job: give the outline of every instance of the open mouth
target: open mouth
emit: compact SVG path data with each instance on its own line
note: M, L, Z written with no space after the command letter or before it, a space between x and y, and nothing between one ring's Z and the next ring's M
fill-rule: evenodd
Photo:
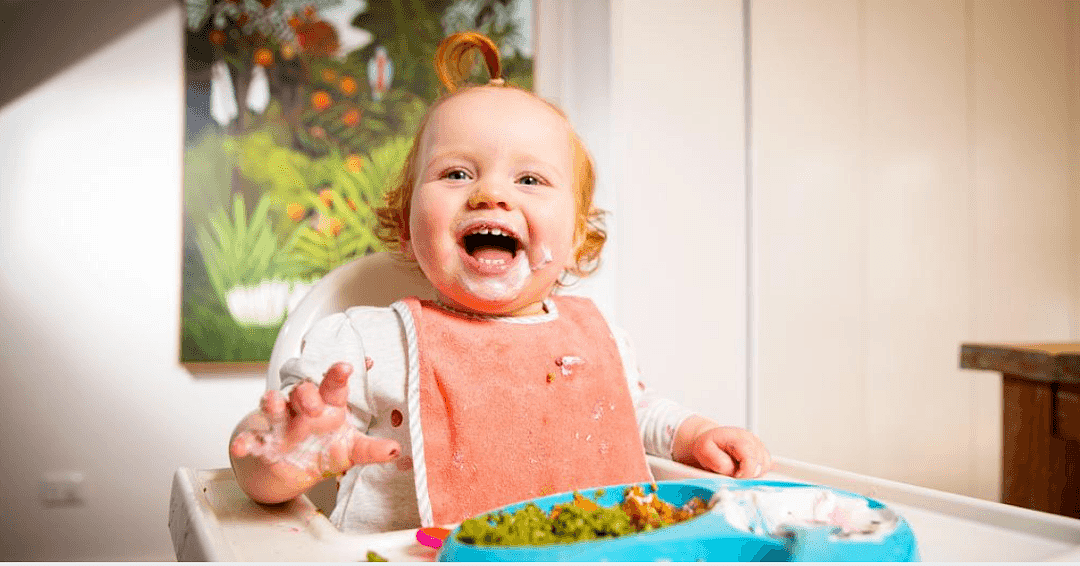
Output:
M512 233L505 229L482 224L480 224L469 229L462 238L462 245L467 254L471 256L481 263L492 265L506 264L513 260L522 247L521 241Z

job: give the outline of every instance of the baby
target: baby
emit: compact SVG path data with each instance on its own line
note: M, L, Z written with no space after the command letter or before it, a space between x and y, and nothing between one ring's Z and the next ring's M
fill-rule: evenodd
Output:
M330 520L343 531L374 532L449 524L508 503L553 493L606 485L652 481L645 454L649 453L738 478L760 477L773 465L761 440L743 428L723 427L655 395L641 383L628 337L608 322L590 300L553 293L569 278L594 272L606 237L593 204L594 174L588 154L563 113L534 94L502 83L498 51L489 39L473 32L445 38L436 55L436 68L449 93L434 104L419 127L399 185L388 191L387 206L378 211L381 238L418 266L437 293L436 302L407 298L386 308L356 307L321 320L306 334L302 354L282 366L282 391L267 391L258 409L238 424L229 449L238 484L254 501L281 503L303 493L325 477L340 476L337 503ZM476 51L483 56L491 80L487 85L460 87Z

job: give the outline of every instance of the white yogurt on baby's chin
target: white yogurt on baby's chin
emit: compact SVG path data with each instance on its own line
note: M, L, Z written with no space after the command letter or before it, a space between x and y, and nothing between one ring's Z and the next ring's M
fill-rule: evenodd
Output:
M553 261L552 253L549 247L543 244L539 244L539 249L541 256L539 260L531 264L531 270L535 272L545 267Z
M508 300L514 297L522 291L532 271L525 255L521 253L519 257L514 258L511 268L498 275L467 274L460 280L468 293L483 300L490 301Z
M898 518L894 512L885 508L872 509L864 499L840 495L825 489L809 487L791 487L787 488L762 487L753 489L734 491L722 488L713 497L710 503L713 513L722 513L727 521L735 528L753 533L781 537L792 527L830 527L835 529L832 538L856 541L880 541L893 532L898 524Z
M552 262L553 258L550 248L541 243L537 248L541 258L533 264L527 253L523 252L513 259L512 268L499 275L488 275L474 274L463 277L461 281L468 293L486 301L493 301L508 300L518 295L524 288L530 275L534 272L541 270Z

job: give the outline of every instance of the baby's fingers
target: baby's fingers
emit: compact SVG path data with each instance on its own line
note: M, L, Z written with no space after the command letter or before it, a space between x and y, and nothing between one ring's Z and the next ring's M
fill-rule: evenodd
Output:
M252 433L248 431L243 431L235 437L230 445L230 453L237 458L242 458L247 456L253 452L255 448L256 439Z
M352 447L351 455L353 463L358 464L384 462L392 460L398 457L400 453L400 446L396 441L385 439L369 437L357 431L354 435L354 441Z
M732 457L718 446L715 442L710 441L706 441L699 444L698 453L695 455L702 467L709 469L719 474L727 476L734 476L736 469L736 464Z
M289 406L298 414L301 414L311 418L321 416L325 408L325 404L316 385L309 381L304 381L295 386L290 394Z
M751 478L758 477L766 471L764 454L760 454L757 449L757 443L744 440L732 441L727 447L727 451L738 464L738 468L733 476L737 478Z
M277 444L265 434L250 430L238 433L231 443L229 449L232 456L238 458L243 458L249 456L253 456L273 459Z
M326 404L339 407L345 407L348 396L348 379L352 372L352 365L344 362L339 362L330 367L324 376L319 389L320 394L322 399Z
M279 390L270 390L265 392L260 401L260 410L272 424L284 421L287 417L286 402L284 397Z
M771 471L773 467L773 462L769 451L758 437L747 431L745 434L747 438L734 443L734 450L748 456L739 456L740 466L740 477L759 477Z

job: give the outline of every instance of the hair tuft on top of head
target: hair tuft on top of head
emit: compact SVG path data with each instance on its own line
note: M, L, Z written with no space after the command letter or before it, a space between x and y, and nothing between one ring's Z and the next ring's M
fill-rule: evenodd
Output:
M450 93L454 92L467 81L471 73L474 60L474 52L478 51L484 58L490 79L496 84L502 84L500 58L498 49L492 40L485 35L475 32L460 32L448 36L439 44L435 58L435 69L440 80Z

